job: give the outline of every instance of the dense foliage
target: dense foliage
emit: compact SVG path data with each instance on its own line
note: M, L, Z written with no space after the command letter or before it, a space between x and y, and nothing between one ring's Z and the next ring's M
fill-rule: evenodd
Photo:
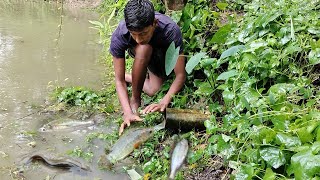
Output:
M180 25L184 39L184 49L188 59L186 70L189 74L185 89L179 95L175 96L171 106L185 108L196 106L205 109L209 109L212 114L211 119L206 121L206 134L201 139L192 132L184 135L192 144L188 160L189 166L206 162L215 155L223 157L227 166L234 170L232 178L241 180L258 179L290 179L294 178L298 180L319 179L320 175L320 94L319 80L320 72L319 68L320 60L320 3L315 0L298 1L294 0L286 0L274 1L267 0L247 2L243 1L220 1L189 0L182 11L166 12ZM163 143L165 134L163 130L132 155L138 159L149 178L164 178L168 172L170 148ZM111 15L101 22L92 22L99 31L104 43L108 48L109 37L112 30L111 19L120 15L126 0L120 0L115 3L105 1L105 4L114 4L105 14ZM64 100L75 104L85 102L97 101L99 98L84 92L74 96L71 91L62 93L59 97L60 101ZM160 99L168 88L169 84L165 84L164 88L152 99L144 97L144 102ZM154 1L157 9L163 11L163 5L158 1ZM71 101L69 95L81 100ZM196 148L201 143L203 148ZM176 49L170 49L174 53ZM162 142L158 145L153 144Z
M282 178L311 179L320 175L319 153L317 149L319 143L320 123L319 101L320 95L318 83L319 73L320 54L319 3L315 1L279 1L275 3L268 1L255 1L245 6L245 13L242 19L236 24L231 23L229 31L224 28L229 25L220 28L216 34L222 42L216 42L223 49L228 49L222 52L219 59L203 59L201 66L209 79L202 84L208 82L215 87L206 89L206 93L212 94L215 90L223 97L222 110L215 110L217 106L212 106L212 119L206 122L207 132L212 135L209 141L208 151L214 154L219 153L229 160L229 166L237 170L236 179L251 179L255 177L275 179L273 177ZM218 69L223 65L227 66L222 73Z

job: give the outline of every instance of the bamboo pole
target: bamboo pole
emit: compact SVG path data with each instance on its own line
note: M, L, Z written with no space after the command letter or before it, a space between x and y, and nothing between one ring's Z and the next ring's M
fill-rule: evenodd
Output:
M204 122L209 119L210 119L210 113L205 111L198 110L192 109L182 109L170 108L166 108L165 116L166 120L166 126L169 128L184 130L196 129L200 130L205 129Z

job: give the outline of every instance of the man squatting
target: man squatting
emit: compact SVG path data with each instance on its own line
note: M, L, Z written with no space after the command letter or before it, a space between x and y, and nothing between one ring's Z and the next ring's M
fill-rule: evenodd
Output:
M183 55L182 36L179 26L171 19L167 16L154 11L153 4L148 0L130 0L126 5L124 11L125 20L121 21L112 35L110 47L110 53L112 54L115 74L115 82L117 94L123 111L123 122L120 127L119 132L120 136L126 126L130 126L130 122L142 120L137 112L141 104L141 97L142 89L147 95L152 96L158 92L164 82L167 78L165 71L165 54L170 44L174 41L176 47L180 46L179 56L176 64L174 68L175 78L168 91L160 102L151 104L146 107L142 111L143 114L159 111L164 111L173 98L171 97L181 90L186 79L185 64L185 59ZM125 73L125 51L134 58L134 60L131 74ZM132 96L129 101L129 98L127 87L127 83L132 83Z

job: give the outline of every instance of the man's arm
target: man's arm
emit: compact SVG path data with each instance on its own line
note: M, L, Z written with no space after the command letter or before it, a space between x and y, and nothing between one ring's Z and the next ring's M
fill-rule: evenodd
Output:
M121 106L124 114L128 114L132 113L132 111L130 107L129 99L126 82L125 81L125 62L124 58L119 58L113 57L113 61L115 74L115 81L116 89Z
M142 121L142 119L138 116L133 113L131 109L127 88L127 86L125 80L125 62L124 58L119 58L113 57L113 61L115 74L115 81L116 89L121 106L124 114L123 117L123 121L124 121L121 125L119 131L119 135L121 135L125 127L126 126L130 126L130 122L133 121Z
M182 53L181 55L179 56L176 64L174 70L175 74L175 78L169 89L169 90L162 100L161 100L159 104L152 104L146 107L142 112L143 114L153 112L160 111L164 111L167 106L168 106L172 99L172 96L179 92L182 88L186 79L185 64L185 58Z
M174 69L175 77L174 81L173 82L170 87L169 91L167 93L161 101L160 104L164 104L166 108L171 101L173 96L181 90L184 84L186 79L185 64L185 58L182 53L181 55L179 56L176 64ZM164 110L163 108L162 111Z

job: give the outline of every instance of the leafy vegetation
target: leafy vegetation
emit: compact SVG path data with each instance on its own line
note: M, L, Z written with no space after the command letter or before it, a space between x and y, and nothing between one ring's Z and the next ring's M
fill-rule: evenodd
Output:
M107 113L111 113L116 111L115 105L117 104L115 101L115 90L112 86L108 88L100 91L101 92L96 92L92 90L82 87L57 87L53 93L53 99L54 99L59 103L64 103L71 107L73 106L77 106L90 111L98 111Z
M254 1L244 7L245 13L241 21L231 22L227 25L220 28L216 33L220 35L219 41L214 41L221 53L219 58L213 57L201 60L199 66L203 69L207 79L201 83L200 87L210 84L211 88L201 90L201 95L209 95L216 102L215 93L222 97L223 101L219 101L223 111L211 106L212 118L206 122L207 133L211 135L208 142L207 151L215 154L219 154L229 161L229 166L235 170L234 179L275 178L283 178L310 179L320 176L317 172L319 165L310 159L301 158L312 150L318 142L319 116L319 87L313 84L318 77L316 64L320 61L318 52L319 46L319 33L314 33L313 29L318 29L319 25L319 5L314 1L309 1L304 3L292 1L279 1L275 4L268 1ZM308 22L301 18L307 16ZM316 157L318 152L313 152ZM305 166L307 162L311 166Z
M191 132L179 135L188 139L190 147L188 158L188 170L179 174L178 179L183 178L190 170L200 172L207 166L216 155L222 156L225 167L233 170L231 178L239 180L262 179L320 179L320 152L320 93L319 89L320 39L320 2L313 0L300 1L292 0L269 1L271 0L235 1L201 1L188 0L182 11L166 12L180 25L184 39L184 50L188 60L186 67L188 78L186 85L182 92L174 97L171 106L178 108L193 108L208 109L212 115L210 119L205 122L206 132L202 133ZM169 167L171 145L165 141L169 139L174 140L170 131L159 131L155 135L132 154L144 171L146 179L157 179L166 178ZM105 103L105 99L111 96L103 96L81 89L68 89L59 92L58 99L71 105L90 106L95 107L95 103ZM116 22L122 16L121 12L126 1L120 0L115 3L106 0L104 4L115 5L101 16L102 22L92 22L99 31L104 44L108 48L109 38L114 27L110 24L112 19ZM149 98L144 96L144 102L159 101L168 89L171 81L169 80L155 97ZM150 126L155 124L158 115L152 115L144 119L151 119L143 125ZM173 45L169 51L168 58L175 59L176 49ZM154 1L157 9L164 11L163 5L158 1ZM166 69L169 73L174 65L167 64ZM104 136L96 134L90 138Z

